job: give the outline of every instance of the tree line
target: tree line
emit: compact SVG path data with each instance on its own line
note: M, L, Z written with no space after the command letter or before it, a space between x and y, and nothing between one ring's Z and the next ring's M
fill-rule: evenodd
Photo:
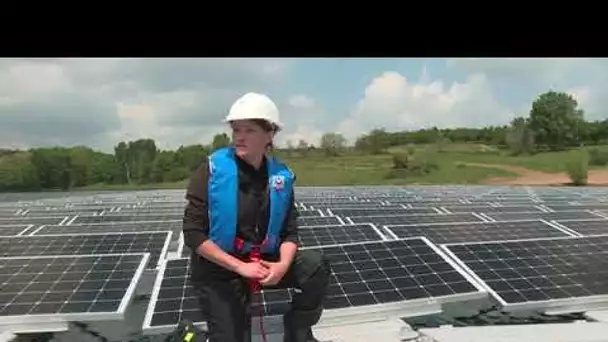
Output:
M31 148L27 150L0 150L0 191L36 191L50 189L64 190L98 184L144 184L174 182L188 178L204 158L214 150L230 143L230 137L224 133L216 135L208 145L196 145L182 146L175 150L160 150L153 139L119 142L112 153L103 153L84 146ZM517 117L508 125L477 128L424 129L415 131L389 132L383 129L375 129L357 138L350 147L340 133L328 132L316 143L302 140L288 143L286 148L279 148L274 151L288 158L306 158L314 155L337 156L346 153L378 154L387 152L390 147L421 144L480 143L510 150L511 154L532 153L550 150L558 150L587 145L603 145L608 138L608 119L601 121L587 121L576 100L567 93L550 91L540 95L534 102L527 117Z

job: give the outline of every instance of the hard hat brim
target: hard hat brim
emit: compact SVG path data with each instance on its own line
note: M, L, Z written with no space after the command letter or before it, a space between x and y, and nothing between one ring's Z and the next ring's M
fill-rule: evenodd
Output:
M277 132L283 129L283 124L279 122L275 122L267 120L268 119L258 118L225 118L225 119L221 121L224 123L229 124L234 121L238 121L255 120L263 120L276 127L277 128Z

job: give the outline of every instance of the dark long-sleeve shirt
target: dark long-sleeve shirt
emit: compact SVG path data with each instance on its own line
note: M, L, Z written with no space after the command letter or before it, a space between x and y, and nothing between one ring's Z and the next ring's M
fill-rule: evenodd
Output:
M270 200L266 195L268 182L268 172L264 161L261 168L257 170L252 166L241 159L237 158L239 185L238 203L237 236L246 241L261 243L266 235L269 220ZM209 222L207 200L208 176L208 163L204 162L197 169L191 177L186 196L188 203L184 212L183 227L184 243L191 251L195 251L201 244L209 238ZM193 277L203 276L208 277L210 273L216 274L230 272L195 253L191 253ZM281 237L282 241L290 241L298 244L297 217L298 213L292 196L290 209L286 217Z

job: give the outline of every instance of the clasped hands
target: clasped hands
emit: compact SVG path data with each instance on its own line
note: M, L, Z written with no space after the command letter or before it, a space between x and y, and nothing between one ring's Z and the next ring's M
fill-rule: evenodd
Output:
M259 262L246 262L240 265L237 271L240 275L248 279L258 280L261 285L268 286L276 285L283 278L289 267L286 263L280 262L271 262L263 260Z

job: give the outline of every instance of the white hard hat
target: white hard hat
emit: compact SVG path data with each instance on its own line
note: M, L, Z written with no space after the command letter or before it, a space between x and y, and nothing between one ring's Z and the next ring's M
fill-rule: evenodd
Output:
M280 130L282 126L279 120L279 111L275 103L267 96L262 94L250 92L237 99L231 107L228 114L225 119L225 123L236 120L261 119L266 121L274 125Z

